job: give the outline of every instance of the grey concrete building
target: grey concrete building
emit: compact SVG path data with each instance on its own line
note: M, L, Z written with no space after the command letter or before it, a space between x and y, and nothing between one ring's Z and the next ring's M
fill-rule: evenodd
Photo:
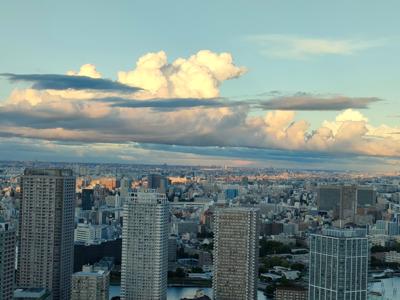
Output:
M71 170L57 169L33 169L25 169L24 174L21 178L21 200L19 224L19 240L17 284L21 288L44 288L51 291L53 299L70 299L71 283L71 277L73 270L74 230L75 184L75 180Z
M224 208L217 210L215 216L214 229L215 233L214 246L214 269L213 284L214 300L228 300L232 299L243 300L252 300L257 299L257 295L259 243L259 210L252 208L238 208Z
M110 272L107 268L100 270L95 271L93 266L87 265L82 267L82 272L77 272L72 275L72 281L71 300L109 300L109 284Z
M122 256L121 273L121 298L132 300L165 300L167 296L168 247L169 228L168 224L169 220L169 206L165 194L160 194L153 190L134 190L130 195L130 199L124 204L123 227Z
M310 239L309 286L309 300L349 300L353 299L366 300L367 296L368 265L369 251L368 241L364 230L348 229L326 229L320 234L311 234Z
M9 300L13 299L14 284L15 264L16 237L15 229L11 227L9 223L1 222L0 225L0 300Z

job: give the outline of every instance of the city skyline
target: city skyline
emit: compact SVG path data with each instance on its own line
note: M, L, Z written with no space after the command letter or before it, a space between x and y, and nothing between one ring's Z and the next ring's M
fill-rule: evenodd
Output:
M0 22L4 44L0 51L0 155L12 160L25 160L203 165L218 165L376 171L392 171L400 169L400 111L398 107L398 76L399 23L396 12L400 4L391 0L384 5L368 1L341 1L325 4L316 1L283 3L257 1L251 6L241 0L233 4L228 2L180 3L176 7L161 3L84 3L54 4L46 1L20 9L21 2L6 3L0 13Z

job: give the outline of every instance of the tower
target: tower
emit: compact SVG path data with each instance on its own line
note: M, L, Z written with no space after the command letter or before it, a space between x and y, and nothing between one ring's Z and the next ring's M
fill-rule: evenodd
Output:
M14 282L15 264L15 257L16 235L15 229L10 226L10 224L2 222L0 225L0 299L5 300L9 300L13 299Z
M361 229L326 229L320 234L312 234L310 238L309 300L321 300L352 299L367 300L368 261L369 251L368 240L365 235L365 231Z
M33 169L26 169L21 179L21 204L19 224L19 240L17 286L23 288L45 288L51 291L53 299L70 299L71 283L71 277L73 270L74 230L75 186L75 180L71 170L59 169Z
M165 300L167 295L168 248L168 227L169 213L168 202L165 195L152 190L133 190L130 195L130 199L124 204L123 224L121 294L121 299L138 300Z
M214 273L213 282L214 300L220 300L236 299L241 300L252 300L257 299L258 260L259 252L259 210L254 208L227 208L219 209L215 215L214 232L215 230L214 249Z

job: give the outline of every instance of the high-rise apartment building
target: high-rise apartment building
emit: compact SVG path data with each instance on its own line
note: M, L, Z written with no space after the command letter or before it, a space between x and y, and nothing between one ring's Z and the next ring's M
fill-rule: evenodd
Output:
M26 169L21 179L21 200L19 224L19 240L17 284L21 288L42 288L50 290L53 299L70 299L71 283L71 277L73 270L74 230L75 184L75 180L71 170L57 169Z
M368 240L365 234L365 230L359 229L326 229L320 234L311 234L310 239L309 286L309 300L335 300L339 299L344 300L350 299L367 300L368 263L369 251Z
M82 267L82 272L77 272L72 275L72 283L71 300L109 300L109 275L110 273L108 269L100 270L95 271L92 265L86 265Z
M167 291L168 251L168 234L169 209L168 202L165 195L152 190L135 190L131 192L130 199L124 204L123 227L122 256L121 272L121 298L132 300L165 300Z
M252 300L257 299L258 260L259 252L259 210L254 208L224 208L217 210L215 215L214 226L215 237L214 242L214 266L213 289L215 300L228 300L232 299L243 300Z
M15 262L16 238L16 234L15 229L10 226L10 224L2 222L0 225L0 300L9 300L13 299L14 284Z

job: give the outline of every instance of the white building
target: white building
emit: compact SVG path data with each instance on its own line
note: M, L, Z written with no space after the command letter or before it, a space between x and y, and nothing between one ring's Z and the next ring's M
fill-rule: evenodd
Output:
M257 300L258 257L259 247L259 210L252 208L237 208L226 208L217 210L215 217L214 229L215 233L214 246L214 271L213 284L214 300L240 299L245 300Z
M350 299L367 300L368 263L369 251L368 239L361 230L348 229L328 229L319 234L311 234L310 239L309 288L309 300L336 299Z
M44 288L50 290L54 299L65 300L70 299L71 285L71 276L73 272L74 228L75 186L75 180L71 170L57 169L26 169L21 179L21 191L22 195L20 208L19 229L19 244L18 259L17 286L23 288Z
M121 298L132 300L165 300L167 295L168 248L168 229L169 211L168 202L165 195L158 193L153 190L133 190L130 195L130 199L124 204L123 229L122 254L121 275Z
M103 225L95 225L84 223L79 223L75 229L74 234L74 238L76 243L77 242L88 244L97 244L101 243L101 241L106 239L107 237L107 226Z
M94 271L94 267L90 265L82 266L82 271L72 274L72 283L71 300L109 300L109 276L110 272L108 270L104 270Z

